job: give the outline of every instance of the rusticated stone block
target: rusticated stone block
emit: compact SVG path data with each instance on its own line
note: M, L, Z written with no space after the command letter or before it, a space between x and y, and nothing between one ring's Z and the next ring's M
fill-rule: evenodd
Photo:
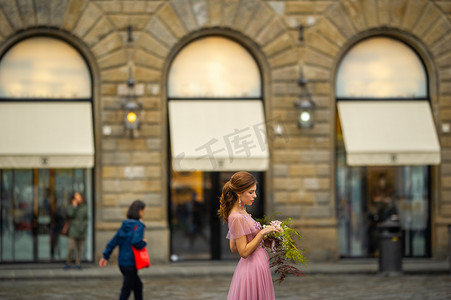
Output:
M207 2L206 0L191 0L191 5L194 17L195 17L197 25L200 27L204 27L205 25L209 23L209 13L208 9Z
M258 35L256 38L256 42L262 46L263 46L267 44L271 41L273 40L283 32L284 28L283 24L278 18L274 18L273 20L266 24L266 25Z
M129 75L128 67L124 66L119 66L121 67L116 67L111 69L107 69L107 70L101 72L102 79L106 81L124 82L128 79Z
M426 0L416 0L412 1L408 1L408 3L404 17L403 21L401 26L406 29L410 30L414 28L413 27L417 25L419 17L423 14L426 5L428 1Z
M440 18L441 14L440 10L433 4L429 3L428 3L422 15L418 20L417 24L414 26L413 33L420 37L425 37L426 34L428 34L428 28L429 30L432 24L433 24Z
M158 15L160 19L164 22L175 36L180 39L181 38L187 34L187 32L185 28L171 5L163 5L163 7L158 11Z
M289 165L287 164L273 164L272 171L273 169L273 175L277 177L284 177L288 176L289 169Z
M304 178L303 181L302 187L306 189L307 190L325 190L330 189L331 184L330 183L330 179L328 178Z
M91 2L87 5L87 6L85 10L83 10L80 16L80 18L72 32L76 35L80 37L84 37L85 35L94 25L101 17L103 13L102 12L96 5Z
M150 150L160 151L162 148L162 142L160 138L148 138L150 139L146 139L146 141L147 149Z
M147 1L121 1L122 5L122 9L121 12L125 14L133 14L146 12L147 8Z
M117 152L111 153L106 153L104 152L102 156L102 163L105 165L123 165L130 164L131 160L131 155L128 153L121 153Z
M298 190L302 185L302 180L299 178L290 178L286 177L288 178L274 178L273 181L273 186L275 190L291 191Z
M111 33L111 34L107 36L98 43L91 49L95 56L99 58L102 56L119 48L122 46L122 41L120 37L117 33Z
M313 2L309 1L287 1L285 5L285 13L286 15L297 14L318 14L322 13L327 10L330 6L331 5L337 1L333 1L329 0L330 1L317 1Z
M136 152L131 154L133 164L159 164L161 160L161 153L157 152Z
M341 5L332 5L325 13L330 20L334 23L343 35L347 38L349 38L355 35L356 31L351 21Z
M250 1L241 1L237 11L235 19L234 26L235 29L240 31L244 30L250 21L253 16L254 16L255 12L261 4L259 1L256 1L252 0Z
M102 190L107 193L109 192L112 193L119 193L129 191L132 187L132 182L127 180L123 180L115 179L113 180L109 179L105 179L103 180L102 181Z
M366 25L363 12L362 13L361 7L362 7L359 1L353 0L349 0L347 1L342 1L340 2L344 9L346 13L349 17L355 27L358 31L362 31L366 29Z
M136 46L146 50L147 52L152 53L158 56L158 57L165 58L169 52L168 47L156 40L148 34L147 33L143 33L140 37L136 44Z
M312 262L319 261L323 262L330 261L336 261L338 258L338 235L336 227L296 227L295 229L300 233L303 239L298 242L297 245L300 248L306 248L305 256Z
M99 22L97 22L84 38L85 43L86 43L91 46L92 45L98 42L109 34L113 31L113 27L107 17L102 17Z
M115 178L117 177L119 173L118 171L118 167L109 166L105 166L103 167L102 168L102 178Z
M119 66L123 65L127 63L127 59L126 52L122 49L118 49L117 51L109 53L98 60L99 67L102 69L109 68L115 66Z
M214 0L208 0L207 6L209 10L209 25L212 26L219 26L222 22L222 12L223 14L222 7L222 1Z
M335 57L339 50L338 46L331 42L322 35L312 31L307 33L306 34L306 41L308 44L319 52L327 55L331 57Z
M260 5L257 10L254 16L251 20L248 25L244 30L246 34L253 38L255 38L265 25L269 22L272 17L274 17L274 13L268 6L264 5Z
M306 205L307 206L313 205L315 202L315 197L314 193L308 192L302 190L300 191L289 192L289 203L294 204L302 204L304 209Z
M160 19L155 17L151 19L147 27L146 26L146 31L150 33L153 36L157 38L160 42L164 44L170 48L177 42L177 39L169 29Z
M102 144L102 150L107 151L112 150L116 150L117 148L117 143L116 139L108 139L104 138L102 141L101 146Z
M441 184L442 188L451 188L451 176L442 176L441 179Z
M286 191L275 191L274 194L274 203L277 204L282 204L289 203L288 192Z
M170 3L173 9L179 17L185 28L187 32L191 32L197 30L198 26L194 16L188 0L171 0Z
M145 139L139 138L129 139L131 138L119 138L121 139L117 139L117 149L121 151L124 150L124 151L129 150L147 150L146 143Z
M286 33L282 35L281 35L264 47L263 50L268 57L270 57L273 55L289 49L294 46L292 38L290 34Z
M333 207L328 205L324 205L326 206L317 206L307 207L303 209L302 214L302 218L311 218L318 219L325 218L329 218L333 217Z

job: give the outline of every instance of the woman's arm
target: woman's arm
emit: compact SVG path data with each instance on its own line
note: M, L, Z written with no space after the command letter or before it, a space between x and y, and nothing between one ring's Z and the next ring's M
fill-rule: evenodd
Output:
M131 243L135 248L140 249L144 248L147 244L146 239L144 239L144 226L142 225L140 226L138 226L134 232L133 235L131 242Z
M234 240L230 240L230 249L232 253L236 253L238 251L237 248L236 244Z
M236 247L238 251L238 252L242 258L246 258L250 255L256 250L264 236L269 233L277 230L274 226L266 226L264 229L260 230L254 238L253 240L248 243L245 235L240 237L235 240Z

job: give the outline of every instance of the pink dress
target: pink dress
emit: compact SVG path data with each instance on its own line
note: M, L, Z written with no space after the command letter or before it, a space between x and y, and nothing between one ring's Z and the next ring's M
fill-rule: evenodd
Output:
M230 287L227 300L274 300L275 298L272 278L269 263L269 257L267 251L260 244L252 254L245 259L241 258L235 270ZM228 216L228 223L229 231L227 235L227 239L234 240L244 235L249 243L261 229L261 225L249 215L233 212Z

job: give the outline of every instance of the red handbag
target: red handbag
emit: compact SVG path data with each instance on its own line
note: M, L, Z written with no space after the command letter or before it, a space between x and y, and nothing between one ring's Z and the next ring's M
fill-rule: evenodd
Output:
M139 269L150 267L151 264L147 249L145 247L141 249L138 249L132 246L132 249L134 254L136 266L137 270L141 270Z

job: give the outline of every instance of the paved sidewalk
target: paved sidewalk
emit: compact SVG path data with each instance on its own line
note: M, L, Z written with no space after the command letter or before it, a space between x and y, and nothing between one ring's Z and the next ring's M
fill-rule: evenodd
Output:
M62 269L63 264L48 264L0 265L0 280L41 279L52 279L75 278L83 279L92 278L101 278L122 277L116 265L110 265L103 269L94 264L84 264L82 270L71 269L66 271ZM182 262L166 264L154 264L150 268L139 271L142 278L150 278L212 276L232 276L237 262L235 261L199 261L197 262ZM310 262L304 272L308 275L316 275L320 274L331 275L353 275L364 274L373 275L378 274L378 263L376 259L370 260L343 260L336 263L320 263ZM449 261L437 261L429 259L403 259L403 274L408 275L419 274L424 275L437 274L444 275L451 275L450 270Z

